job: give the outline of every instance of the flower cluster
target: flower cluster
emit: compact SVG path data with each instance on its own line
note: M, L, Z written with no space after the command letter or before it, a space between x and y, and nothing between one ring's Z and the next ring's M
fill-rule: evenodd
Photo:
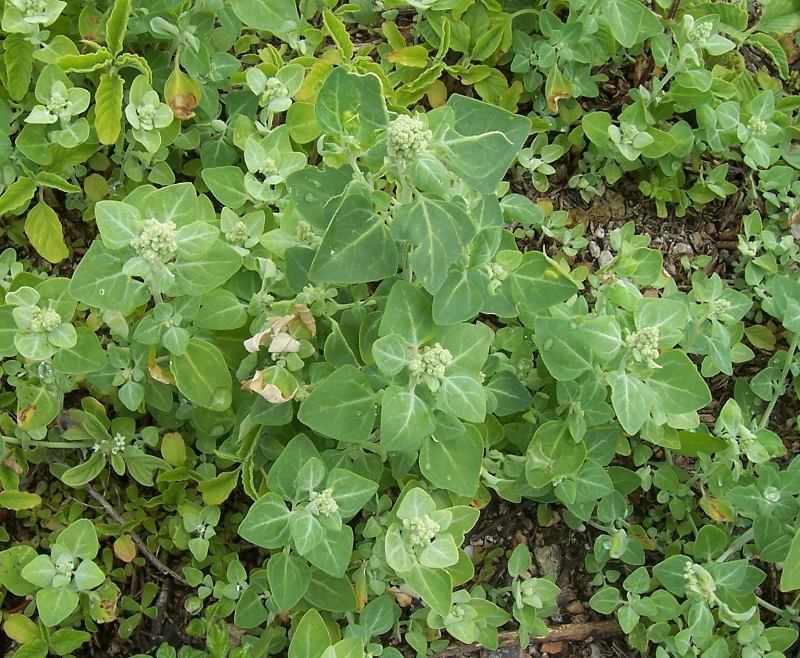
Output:
M626 344L632 355L636 361L643 362L652 367L657 367L654 362L659 356L658 344L659 336L659 331L658 327L646 327L638 331L631 333L626 339Z
M768 125L764 120L756 116L752 116L746 125L750 134L757 137L765 135L768 131Z
M426 128L421 118L404 115L400 115L388 124L386 131L386 142L388 155L391 160L404 164L408 163L425 151L432 137L432 132Z
M445 369L453 360L453 356L449 350L436 343L433 347L427 346L423 348L422 352L413 358L409 366L411 373L418 378L426 375L438 379L442 379L445 375Z
M621 134L621 142L624 144L633 144L634 140L640 132L638 128L633 124L627 123L623 123L620 130Z
M326 488L321 492L311 491L309 498L311 505L315 508L317 513L325 516L329 516L338 512L338 505L333 496L333 490L330 488Z
M700 47L705 47L708 39L712 36L714 29L712 23L709 21L702 21L694 24L689 33L690 40L696 45Z
M412 545L417 546L425 545L431 542L439 531L440 527L429 515L425 515L403 520L403 525L409 531L409 538Z
M261 105L266 106L278 99L289 97L289 92L287 87L277 77L272 77L267 79L264 85L264 89L260 97L260 101Z
M238 221L232 228L232 229L225 234L227 241L233 244L242 245L248 240L249 236L247 225L242 221Z
M684 576L687 582L687 589L698 595L711 606L716 600L716 585L712 575L700 565L692 563L687 563L684 569Z
M43 309L39 307L32 307L31 314L30 332L38 334L47 333L53 330L61 324L61 317L58 312L51 308Z
M177 253L177 227L172 221L162 222L155 218L151 218L146 221L140 236L131 242L131 246L139 256L150 262L166 263Z
M99 443L95 443L92 447L94 452L102 451L115 455L125 452L126 446L126 438L117 432L111 440L105 439Z

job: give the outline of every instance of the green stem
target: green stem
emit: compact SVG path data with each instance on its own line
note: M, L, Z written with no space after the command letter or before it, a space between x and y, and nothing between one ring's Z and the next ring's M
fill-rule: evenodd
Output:
M31 440L26 443L34 447L41 447L59 449L71 449L91 446L92 443L77 441L67 441L63 442L43 441ZM0 435L0 440L8 444L22 446L25 442L24 441L15 437L11 437L4 435Z
M767 610L775 614L783 617L784 616L789 615L792 621L796 621L800 618L795 614L790 613L788 610L778 607L761 598L756 596L757 603L762 607Z
M749 527L743 534L739 536L735 542L731 544L725 552L717 558L716 563L724 563L728 558L742 549L748 542L752 540L754 533L753 529Z
M792 338L780 378L780 385L783 386L791 368L796 350L798 345L798 338L799 334L796 333ZM766 427L769 421L772 412L778 401L785 391L779 389L773 396L770 402L765 410L758 428L762 429Z

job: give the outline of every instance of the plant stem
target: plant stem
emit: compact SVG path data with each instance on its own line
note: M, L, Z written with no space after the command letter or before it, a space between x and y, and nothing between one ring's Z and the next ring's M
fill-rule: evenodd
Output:
M799 618L795 615L791 615L788 610L776 606L761 598L756 596L757 603L762 607L767 610L777 615L784 616L788 614L790 615L793 621L797 621Z
M753 538L754 532L752 528L749 528L733 542L725 552L717 558L716 562L719 563L725 562L727 559L740 550Z
M789 373L798 344L798 338L799 334L796 333L792 338L782 372L780 378L780 385L783 386ZM766 427L769 421L772 412L778 401L786 389L776 392L765 410L758 428L762 429Z
M92 443L77 441L66 441L62 442L30 440L29 443L32 447L41 447L57 449L70 449L75 448L90 447ZM24 444L24 440L4 435L0 435L0 439L6 443L20 446Z
M147 560L161 573L169 576L174 580L184 586L189 586L185 579L158 559L155 555L148 550L144 542L136 533L131 530L129 534L132 540ZM91 497L100 504L106 514L110 517L117 523L121 525L125 525L125 520L103 496L90 485L88 483L84 488Z

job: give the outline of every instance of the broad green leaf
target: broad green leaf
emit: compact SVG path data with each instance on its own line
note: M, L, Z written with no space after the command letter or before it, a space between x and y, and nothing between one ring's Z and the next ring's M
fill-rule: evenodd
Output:
M341 284L366 282L388 278L395 274L398 264L398 249L382 218L374 212L368 199L359 193L346 196L340 201L314 258L309 275L315 281Z
M78 594L74 590L63 587L56 588L47 588L39 590L36 594L36 603L40 621L47 627L53 627L58 625L72 613L77 608L79 600Z
M0 491L0 507L15 511L33 509L41 505L42 501L40 496L32 493L9 490Z
M780 580L780 590L783 592L790 592L800 589L800 529L798 529L794 536L788 553L784 562L784 566Z
M327 9L325 9L322 14L323 24L326 30L331 37L340 53L343 60L347 61L353 58L354 47L352 41L345 25L334 13Z
M453 94L448 98L447 107L452 110L455 118L454 130L447 131L443 141L436 146L444 155L452 169L469 185L481 192L493 194L525 142L530 132L530 121L525 117L513 114L502 108L458 94Z
M344 524L338 530L326 529L322 541L313 548L305 552L304 556L311 564L330 576L337 578L343 577L351 560L353 548L353 529L348 525Z
M224 358L218 347L212 343L198 338L191 338L184 353L179 356L172 355L170 363L172 373L179 391L195 404L201 407L221 412L230 406L232 397L232 377Z
M236 166L223 166L204 169L201 173L203 180L213 195L223 204L232 209L238 209L251 199L244 185L244 174L241 168Z
M319 460L320 456L316 448L309 438L303 434L298 434L281 451L279 456L270 469L267 475L267 486L287 500L297 500L297 496L308 492L297 492L296 487L296 479L303 465L314 459Z
M93 307L105 310L118 311L124 315L128 315L138 306L147 302L150 296L147 286L123 273L122 269L126 259L103 245L101 241L94 241L73 274L69 288L70 295L76 300Z
M101 144L111 145L117 142L121 128L123 95L123 79L115 72L101 74L99 84L95 93L95 126L97 137Z
M16 414L17 424L22 430L29 431L46 427L59 413L59 402L53 394L44 387L34 386L27 384L17 384L17 405Z
M383 393L381 404L380 431L380 443L385 449L393 451L408 451L417 450L423 442L434 431L434 423L432 414L426 403L413 392L396 386L390 386Z
M319 658L325 650L332 643L324 620L318 612L312 609L305 613L294 631L288 650L288 658Z
M432 337L435 327L432 317L432 303L426 294L406 281L395 281L391 288L379 329L379 335L383 337L393 334L397 334L406 340L411 346L420 347Z
M250 508L238 529L238 534L247 541L263 548L282 548L289 539L289 519L291 514L281 496L273 492L269 492L257 500Z
M396 239L409 242L415 246L409 260L412 270L420 279L424 287L431 293L435 293L445 281L449 267L461 254L462 245L467 244L474 237L476 230L462 205L425 196L419 196L416 202L400 206L397 210L390 231Z
M547 421L538 427L527 449L525 474L529 484L535 488L542 488L554 480L575 473L582 465L586 457L586 446L582 443L575 443L570 435L567 423L558 421Z
M95 206L96 222L104 244L108 248L114 250L121 249L130 245L132 241L138 238L144 225L141 215L137 208L127 203L108 200L101 200Z
M238 18L246 25L257 30L261 30L283 38L289 38L299 30L300 22L297 7L297 3L293 0L271 0L267 3L260 0L231 0L231 7Z
M352 136L367 142L373 133L386 127L389 119L380 79L374 73L360 74L348 72L345 68L336 68L330 73L317 94L315 106L317 120L324 131L336 136Z
M364 506L375 494L378 488L377 483L350 470L335 468L329 474L326 486L333 489L333 495L343 520L347 520L361 511Z
M382 372L387 375L392 376L397 374L409 366L412 356L416 351L410 347L404 338L396 334L390 334L375 341L372 346L372 353L375 363Z
M664 414L682 414L703 409L711 400L711 395L707 385L692 362L685 353L677 350L666 350L657 361L660 368L654 370L647 380L647 384L654 393L654 403Z
M653 396L646 384L636 377L623 372L610 372L608 377L612 390L611 399L612 405L619 421L625 431L632 435L639 431L650 415L650 410L653 403Z
M795 31L800 29L800 13L794 0L770 0L763 4L762 15L756 27L760 30L778 36Z
M0 196L0 216L8 214L18 214L26 208L36 192L36 184L33 179L26 177L20 177L8 186Z
M469 422L480 423L484 421L486 413L486 398L481 383L471 375L457 374L450 374L443 378L436 397L437 407Z
M449 440L437 439L435 433L433 438L424 442L420 453L419 462L420 470L427 480L437 488L446 489L462 496L470 497L475 495L478 488L484 453L484 445L480 433L472 426L467 426L466 431L458 437L448 437Z
M36 552L32 547L22 544L18 544L0 552L0 585L16 596L26 596L36 590L36 586L23 577L22 573L27 564L37 558Z
M301 555L305 555L317 546L323 539L325 532L317 518L309 512L298 512L292 515L290 522L290 530L293 543L296 549Z
M185 294L197 296L205 295L225 283L240 269L242 262L242 256L229 245L218 239L202 256L192 258L180 256L174 266L177 280L182 290Z
M318 570L313 572L313 577L304 597L311 605L321 610L344 613L356 611L357 606L356 595L352 584L347 577L337 578Z
M6 72L3 82L11 99L15 101L21 101L29 89L33 70L33 57L36 47L32 41L27 39L21 34L4 34L4 54L3 61Z
M589 343L580 336L580 328L572 326L571 321L561 318L553 318L541 317L535 320L535 341L540 354L551 375L558 381L572 381L576 379L584 372L592 369L591 351Z
M433 317L437 324L442 325L453 324L470 320L480 312L485 300L486 277L473 270L454 268L450 272L440 288L435 293L433 303Z
M51 263L57 263L63 260L69 255L69 251L64 241L62 226L56 214L45 202L40 202L28 212L25 222L25 232L33 246L39 254Z
M343 366L317 385L301 404L298 413L298 420L323 435L349 443L362 443L368 440L371 435L376 415L375 393L363 373L352 366Z
M524 254L521 265L511 274L512 288L512 294L520 309L520 313L525 313L527 317L532 317L542 311L561 302L568 300L578 290L578 286L570 277L562 271L558 264L543 253L532 251Z
M614 38L625 48L631 48L635 45L662 32L663 28L657 16L645 6L636 0L608 0L603 6L602 15L607 22Z
M290 554L281 552L271 556L267 564L267 571L271 596L273 600L281 611L289 611L298 603L305 593L311 580L311 571L303 560Z
M425 603L437 614L444 616L449 613L452 602L452 583L448 573L440 569L433 569L421 566L416 566L403 575L406 581L420 596Z

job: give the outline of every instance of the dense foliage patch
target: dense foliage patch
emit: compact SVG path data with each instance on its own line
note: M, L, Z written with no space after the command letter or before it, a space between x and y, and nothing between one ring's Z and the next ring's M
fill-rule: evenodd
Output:
M490 554L470 545L483 509L528 501L542 527L559 523L587 537L593 611L615 617L630 644L648 656L781 657L797 642L800 607L800 470L795 421L800 313L798 71L800 9L794 1L486 0L94 0L2 0L0 80L0 234L8 247L0 256L0 488L0 607L10 655L21 658L150 652L159 658L285 655L294 658L433 655L452 639L496 647L499 629L516 630L523 645L548 632L547 618L558 609L556 574L534 569L531 552L519 535ZM603 250L557 199L571 193L590 203L614 184L642 197L662 219L734 216L738 256L728 270L715 272L711 256L684 257L671 277L660 251L630 222L609 225Z

